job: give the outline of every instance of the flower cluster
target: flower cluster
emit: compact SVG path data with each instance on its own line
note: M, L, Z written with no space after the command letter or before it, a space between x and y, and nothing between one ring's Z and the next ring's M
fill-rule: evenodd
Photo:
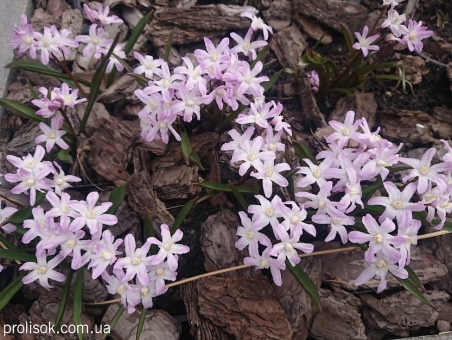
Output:
M262 99L263 88L260 84L269 78L256 76L262 71L263 63L258 61L252 69L248 60L239 59L242 55L252 60L256 58L256 48L267 45L266 40L251 41L255 30L262 29L266 39L271 28L250 13L242 14L252 19L253 23L244 39L235 33L230 34L237 44L234 48L229 48L229 38L224 38L216 47L209 38L204 38L206 50L197 49L194 54L199 65L195 66L192 60L187 57L182 58L185 65L175 68L172 75L166 62L160 59L155 60L150 56L145 56L135 53L135 57L139 60L140 65L134 69L135 73L144 75L150 79L147 87L142 90L136 90L135 94L146 106L138 113L141 120L142 136L146 141L161 140L168 144L169 132L178 140L181 138L173 126L178 116L182 116L184 121L191 122L194 116L200 121L201 115L201 105L205 105L215 102L220 110L224 109L226 105L236 111L240 104L251 105L253 111L250 116L255 116L265 129L269 126L268 120L274 118L274 125L280 121L276 118L280 111L280 107L273 103L264 107ZM256 99L254 103L250 101L250 97ZM278 124L279 131L283 125Z
M421 52L423 47L422 40L430 37L433 35L433 31L427 29L427 27L422 26L422 21L417 22L411 19L408 22L408 26L405 25L407 15L398 13L395 8L401 1L392 1L388 3L384 0L385 9L387 12L387 16L381 25L381 29L390 28L391 34L387 37L387 41L393 42L397 42L408 47L410 52L414 51ZM380 36L380 34L375 34L368 37L369 31L368 26L365 26L362 34L355 32L358 42L353 45L353 49L360 50L366 58L370 50L379 50L380 46L376 44L372 45Z

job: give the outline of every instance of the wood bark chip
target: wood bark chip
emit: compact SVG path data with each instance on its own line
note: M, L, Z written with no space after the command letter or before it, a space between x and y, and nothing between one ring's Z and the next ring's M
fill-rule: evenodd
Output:
M143 217L146 209L150 212L154 229L160 233L160 225L164 223L170 226L174 223L174 218L168 211L164 203L160 201L151 184L151 181L147 169L132 175L128 187L128 201L131 207Z
M210 277L199 281L197 285L199 294L198 304L200 314L205 317L210 319L214 324L222 327L235 336L237 340L246 339L269 339L288 340L292 339L292 330L284 312L275 297L270 283L266 279L260 278L234 277L222 278L214 277Z
M337 0L324 0L320 1L316 0L294 0L294 7L298 13L312 18L321 23L338 31L341 31L341 23L345 24L352 32L356 30L357 27L362 27L367 18L367 8L358 4L349 1Z
M134 91L139 88L139 85L135 78L129 75L123 75L118 79L100 95L97 99L97 101L106 105L114 103L124 99L130 101L139 102L138 98L135 96Z
M300 91L299 95L302 108L301 119L303 123L306 128L314 128L316 127L321 128L327 125L325 119L323 115L318 108L316 100L311 90L311 86L307 78L303 77L300 81Z
M147 313L140 339L153 340L178 340L180 336L182 328L180 322L175 319L165 311L159 310L153 310L147 312ZM141 313L141 310L136 310L133 314L128 314L126 310L121 316L109 335L114 340L135 340L139 321ZM109 324L119 308L119 304L110 305L102 320L103 324Z
M230 5L230 6L220 4L214 5L195 6L187 9L185 8L165 7L157 8L146 34L156 47L165 47L172 32L174 32L173 45L186 44L192 42L203 41L204 37L212 38L227 34L231 30L249 29L250 21L246 18L240 17L240 13L247 11L257 14L257 10L253 7L249 7Z
M184 199L192 197L202 190L197 184L198 182L198 166L193 166L179 165L181 166L158 168L152 175L152 181L151 183L160 199L164 200L177 199Z
M301 32L307 34L311 38L317 41L322 37L321 44L325 45L332 43L332 38L330 34L329 34L313 19L296 12L294 18L298 24L301 30Z
M365 327L363 323L359 309L361 306L361 301L356 297L343 291L332 292L321 288L320 293L321 298L320 302L321 308L314 318L310 331L311 335L314 339L323 339L346 340L352 339L361 340L366 340L367 338L365 331Z
M336 103L334 110L328 118L328 120L335 120L340 122L344 122L347 111L355 111L355 120L359 119L364 117L367 121L368 124L371 129L375 126L376 120L375 116L377 111L378 106L373 93L359 93L353 96L343 97L339 99Z
M293 338L299 340L306 339L317 309L303 288L290 270L287 269L281 272L283 286L277 286L273 284L275 295L279 303L286 314L292 330L294 334ZM320 257L303 258L299 265L302 268L314 283L319 290L321 283L322 263Z
M274 31L278 32L290 26L292 20L291 20L293 9L293 2L288 0L276 0L271 3L269 8L262 12L262 14L266 22L272 27Z
M422 327L426 327L434 325L439 316L438 309L449 300L449 296L446 292L436 291L425 292L424 295L435 307L434 309L426 305L415 297L411 292L405 290L390 296L380 299L380 300L370 295L362 295L361 299L366 307L364 310L364 318L366 325L373 329L383 330L396 335L404 337L409 336L409 332L418 330Z
M278 60L283 67L288 67L296 70L297 68L303 52L307 46L307 44L302 35L300 31L295 24L288 27L274 34L271 41L270 46L277 56Z

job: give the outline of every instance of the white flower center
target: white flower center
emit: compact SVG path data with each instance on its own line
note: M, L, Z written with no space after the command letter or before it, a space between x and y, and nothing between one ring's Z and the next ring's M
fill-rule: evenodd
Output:
M301 222L301 219L297 216L292 216L291 219L291 223L294 224Z
M429 168L426 166L424 166L419 169L419 170L422 175L426 175L429 171Z
M159 267L160 268L157 268L156 272L158 276L163 276L164 272L163 268Z
M91 41L92 44L97 45L99 43L98 39L94 38L92 38Z
M69 248L73 248L75 246L76 242L76 240L74 239L70 239L67 241L67 245Z
M65 180L60 178L61 179L57 179L56 182L57 185L61 185L65 183Z
M47 47L51 44L50 43L48 40L44 40L43 42L43 46L46 47Z
M254 239L255 233L254 231L249 231L247 232L246 233L246 237L249 239Z
M211 53L213 54L210 54L210 58L212 61L216 61L217 59L217 55L215 53Z
M315 167L317 168L313 171L313 176L317 178L320 178L321 176L321 169L319 167Z
M147 296L149 290L148 287L141 287L141 295L143 296Z
M106 250L102 252L101 253L101 257L106 260L110 260L112 256L112 253L110 251L106 251Z
M382 243L383 241L383 236L380 234L378 234L374 236L375 241L378 243Z
M187 102L188 107L189 106L192 106L196 103L191 99L190 98Z
M377 163L377 165L385 167L387 167L389 164L383 160L378 160Z
M377 263L376 265L381 269L386 269L387 267L386 262L382 259L380 259Z
M164 245L164 249L168 251L170 251L173 245L173 243L169 242L170 243L165 243Z
M350 134L350 130L347 128L343 128L342 132L344 136L349 136Z
M86 218L90 219L94 219L96 218L96 214L94 210L90 210L86 215Z
M42 275L46 273L47 272L47 268L46 266L42 266L38 269L38 273Z
M273 172L273 169L271 168L267 168L265 172L265 175L268 177L272 176Z
M322 199L320 199L318 203L319 208L323 208L324 207L326 202Z
M121 295L125 290L126 288L124 284L122 284L118 286L117 293Z
M271 208L269 208L265 210L265 214L270 217L272 217L274 214L274 210Z
M267 259L262 259L261 262L261 267L265 269L269 268L270 264L269 266L269 263Z
M35 184L35 180L33 179L27 179L26 184L28 186L33 186Z
M33 40L32 39L28 37L29 38L27 38L24 40L25 44L29 45L30 44L31 44Z
M135 265L139 265L141 262L140 258L136 257L135 256L132 260L132 263Z
M159 123L160 129L165 129L167 126L168 125L164 122L161 122Z
M284 247L286 251L286 252L290 252L294 251L294 249L291 243L287 242L284 243Z
M254 153L250 153L248 154L248 158L250 161L254 161L256 159L256 155Z
M151 68L152 70L152 66L153 67L151 62L147 62L145 65L146 69L150 70Z
M56 134L54 132L50 132L48 136L50 139L55 139L56 138Z
M401 200L397 200L397 201L392 202L392 206L396 209L398 209L398 210L402 208L402 202Z

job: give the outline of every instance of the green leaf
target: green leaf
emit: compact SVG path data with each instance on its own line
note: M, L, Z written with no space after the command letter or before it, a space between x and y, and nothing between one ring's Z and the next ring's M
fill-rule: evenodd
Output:
M109 327L110 325L109 329L112 330L120 318L123 313L125 309L124 306L121 305L110 322ZM105 339L108 335L109 334L104 334L102 338L103 339Z
M163 60L166 62L168 62L169 56L171 49L172 44L174 36L174 29L170 34L168 41L166 45Z
M227 184L223 184L217 183L215 182L205 181L201 183L198 183L199 186L206 189L209 189L221 192L232 192L232 191L231 187ZM250 187L236 186L235 187L239 192L244 193L252 194L254 189Z
M303 270L303 269L298 266L292 266L290 262L286 259L286 265L291 271L300 283L314 304L318 307L320 307L320 297L317 289L315 285L309 277Z
M416 285L415 283L408 279L403 279L396 277L396 278L403 286L406 289L413 293L420 301L433 308L435 308L431 303L422 293Z
M283 73L284 69L282 70L281 70L272 75L272 76L269 80L269 81L264 82L261 84L265 91L266 91L272 87L282 73Z
M0 106L2 106L8 110L9 110L23 117L39 122L46 122L46 121L43 117L36 114L36 110L33 109L23 104L18 103L11 100L5 99L0 99Z
M136 340L139 340L141 335L142 330L146 317L147 312L147 308L143 308L141 312L139 323L137 327L137 329Z
M32 211L33 207L29 206L30 207L26 207L19 210L9 217L7 221L4 222L7 223L12 223L19 224L23 223L24 220L29 219L32 215Z
M67 149L62 149L58 151L57 158L62 161L66 163L73 164L73 157L69 154L69 150Z
M341 24L341 30L345 40L347 47L348 50L350 54L353 54L355 51L352 46L353 44L354 39L352 35L347 26L342 23Z
M405 268L409 274L409 275L408 279L416 285L420 290L424 290L424 288L419 278L412 268L407 265L403 268Z
M360 74L366 74L372 71L380 70L389 68L393 68L397 69L403 66L401 61L396 61L398 62L387 62L374 64L361 67L356 70Z
M98 93L104 76L107 65L115 47L119 39L120 33L118 33L115 38L111 46L93 77L92 82L90 87L90 91L87 106L78 131L79 134L84 133L84 130L89 117L93 106L97 98Z
M131 35L127 41L125 46L124 47L124 51L126 55L130 55L129 54L132 50L146 25L152 17L153 13L152 11L151 11L139 20L136 26Z
M83 334L78 332L78 330L83 330L81 317L82 309L82 303L84 283L84 274L85 268L83 267L78 269L75 283L74 287L73 302L73 320L76 327L79 340L83 340Z
M20 289L23 285L22 278L28 273L24 272L8 284L8 286L3 289L0 293L0 311L5 307L14 296Z
M197 202L198 198L197 196L186 203L182 208L178 214L171 228L171 234L172 234L179 229L183 222L183 221L189 213L196 202Z
M239 192L233 184L229 184L229 185L231 188L233 194L241 205L246 212L248 209L248 204L241 193Z
M12 250L17 250L21 249L12 243L2 235L0 233L0 242L1 242L5 245L7 249Z
M25 262L36 262L37 260L35 256L27 253L22 250L2 249L0 249L0 258L18 261Z
M107 87L110 87L113 83L116 77L117 72L117 68L115 66L108 75L107 78ZM131 67L125 60L118 56L114 53L112 53L112 56L118 60L124 67L129 73L133 73L133 69ZM143 86L141 82L140 85L142 85ZM146 86L145 84L144 87Z
M52 76L66 83L71 87L75 89L78 87L73 83L68 75L57 71L50 67L34 61L24 61L18 60L12 62L5 66L5 68L15 68L36 73L41 74ZM87 86L91 86L90 82L84 79L78 77L74 77L79 83Z
M143 87L147 87L150 80L151 79L149 79L143 75L141 75L133 73L127 73L127 75L129 75L135 78L136 81Z
M27 78L29 77L26 77L27 85L33 97L33 99L39 99L39 95L37 93L34 89L29 79Z
M446 221L445 222L443 228L440 230L451 231L452 231L452 222ZM435 219L431 222L435 225L437 225L440 221L437 219Z
M190 160L195 164L201 169L203 170L204 169L196 152L193 150L186 130L182 130L180 133L181 139L181 145L182 153L184 157L186 164L188 165L190 164Z
M250 65L250 69L253 69L257 62L261 61L265 58L269 51L269 48L267 47L263 49L257 54L255 61L254 59Z
M313 164L318 165L318 161L316 160L314 156L309 149L306 144L300 141L294 141L292 144L294 148L296 154L299 159L303 164L307 165L307 163L303 161L305 160L303 159L307 158L313 162Z
M363 202L367 202L377 190L384 186L380 176L377 180L374 184L370 185L364 189L363 188L362 192L363 197L364 195Z
M109 214L115 214L121 203L123 202L126 195L127 187L127 182L125 185L114 188L111 193L108 201L114 204L108 209L106 213Z
M67 299L71 290L72 276L73 278L74 271L70 270L67 277L66 276L66 280L58 310L55 321L55 329L57 329L58 330L61 324L66 307L67 303Z

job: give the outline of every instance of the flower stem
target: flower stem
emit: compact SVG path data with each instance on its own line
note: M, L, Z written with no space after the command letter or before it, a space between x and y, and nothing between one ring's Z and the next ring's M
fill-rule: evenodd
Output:
M67 74L77 87L84 98L87 98L87 94L85 92L82 88L79 82L77 81L72 73L65 64L66 63L61 62L53 53L51 54L53 58L57 63L64 71Z

